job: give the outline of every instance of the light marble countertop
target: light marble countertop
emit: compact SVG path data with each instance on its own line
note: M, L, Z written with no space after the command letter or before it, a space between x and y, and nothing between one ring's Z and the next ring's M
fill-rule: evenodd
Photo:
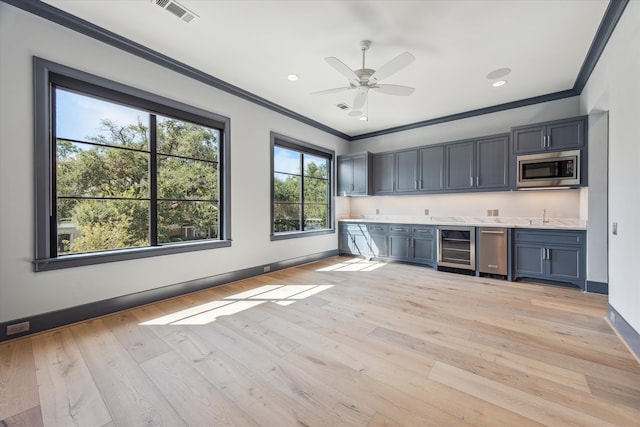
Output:
M543 223L542 218L516 217L447 217L425 216L383 215L365 215L360 217L339 218L338 221L345 222L370 222L404 224L445 225L453 226L454 225L465 226L488 227L519 228L554 229L579 230L586 230L586 220L571 218L549 218L547 222Z

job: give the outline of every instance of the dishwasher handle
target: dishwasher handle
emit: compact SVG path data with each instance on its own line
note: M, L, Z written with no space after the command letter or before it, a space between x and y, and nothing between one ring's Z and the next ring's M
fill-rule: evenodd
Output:
M500 231L486 230L481 230L481 233L484 234L489 234L504 235L504 231Z

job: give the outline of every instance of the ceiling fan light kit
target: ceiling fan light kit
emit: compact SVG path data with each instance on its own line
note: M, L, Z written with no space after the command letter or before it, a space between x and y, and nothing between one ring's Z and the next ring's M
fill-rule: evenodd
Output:
M389 84L378 84L379 81L400 71L414 61L415 57L410 52L404 52L392 59L377 70L366 68L365 61L366 52L370 47L372 43L368 40L364 40L360 42L360 47L362 54L362 68L353 70L346 65L336 57L328 57L324 60L337 71L348 79L349 86L330 89L312 93L315 95L322 95L335 93L352 90L357 90L353 103L353 111L349 113L349 116L358 117L362 120L368 120L368 114L362 117L362 112L355 114L355 111L360 110L366 105L368 106L368 94L370 90L376 91L383 94L398 96L408 96L412 94L415 89L413 87Z

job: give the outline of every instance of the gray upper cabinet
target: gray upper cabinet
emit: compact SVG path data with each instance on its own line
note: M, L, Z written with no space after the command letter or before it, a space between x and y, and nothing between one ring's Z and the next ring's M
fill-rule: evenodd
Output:
M509 189L509 135L501 135L476 141L476 188L484 190L505 189Z
M398 192L413 192L418 191L418 150L411 150L409 151L404 151L395 153L396 190Z
M586 139L586 116L567 119L516 127L512 128L513 154L519 154L534 153L546 151L558 151L570 149L580 149L585 147Z
M369 153L360 153L351 155L339 156L337 160L338 166L338 195L341 196L367 195L371 194L371 177L372 169L371 165L372 161Z
M474 154L474 141L450 144L445 145L446 161L446 165L445 172L446 176L445 185L446 190L472 190L475 186L474 171L475 167Z
M444 188L444 146L441 145L437 146L423 148L419 150L419 187L421 191L429 192L436 191L442 191Z
M446 190L451 191L496 190L509 189L509 134L503 134L470 141L449 144L445 145L446 166L445 171L446 178L445 185Z
M394 153L386 153L382 154L378 154L374 155L374 194L386 194L393 193L394 189L395 161Z

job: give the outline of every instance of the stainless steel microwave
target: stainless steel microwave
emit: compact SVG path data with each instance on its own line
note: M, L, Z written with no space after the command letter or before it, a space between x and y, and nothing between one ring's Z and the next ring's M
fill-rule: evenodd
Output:
M573 151L551 152L517 156L517 188L545 187L567 187L580 185L580 150L571 150Z

